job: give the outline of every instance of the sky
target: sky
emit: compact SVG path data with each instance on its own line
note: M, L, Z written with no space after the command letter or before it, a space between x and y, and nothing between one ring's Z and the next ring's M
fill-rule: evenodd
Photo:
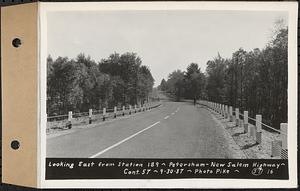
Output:
M115 52L119 53L134 52L142 59L142 64L149 67L155 80L155 86L159 85L163 78L167 79L169 74L173 71L179 69L184 71L189 64L193 62L199 64L201 71L205 71L207 61L212 59L219 54L223 57L230 58L233 52L241 48L248 51L258 48L262 49L270 41L275 21L283 18L286 22L288 18L286 12L260 11L211 11L195 10L193 11L177 10L171 11L88 11L49 12L47 16L47 52L55 59L59 56L74 58L80 53L88 55L97 62Z

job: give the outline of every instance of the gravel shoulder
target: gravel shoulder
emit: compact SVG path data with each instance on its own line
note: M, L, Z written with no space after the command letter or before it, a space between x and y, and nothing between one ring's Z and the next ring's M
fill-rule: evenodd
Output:
M242 122L238 127L234 122L230 122L230 121L219 114L215 112L210 110L212 117L217 121L219 125L223 127L226 132L224 133L228 140L231 149L234 153L233 156L237 156L233 158L242 158L244 157L250 159L277 159L280 157L271 157L271 150L272 142L276 140L280 140L280 135L277 133L269 132L263 129L262 132L262 143L260 144L256 143L255 137L250 136L250 133L244 133L244 128ZM255 126L249 123L249 128L250 126L254 127ZM237 151L240 150L241 152Z
M218 116L211 112L212 119L216 122L220 131L220 132L225 139L225 144L223 145L227 146L224 148L230 157L230 158L237 159L246 159L247 157L247 155L242 151L240 147L237 143L232 136L232 134L228 131L226 127L226 123L223 122L222 118L219 117L221 116Z

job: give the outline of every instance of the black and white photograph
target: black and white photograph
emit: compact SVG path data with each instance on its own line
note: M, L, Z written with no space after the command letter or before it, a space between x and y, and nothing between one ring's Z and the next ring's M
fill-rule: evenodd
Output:
M2 184L41 189L194 189L293 189L298 187L298 87L299 27L298 2L293 1L78 1L12 1L0 6L1 46L2 131L1 135L2 155Z
M288 157L282 154L282 149L286 149L287 121L287 86L288 18L286 12L196 11L133 11L77 12L53 12L48 15L47 99L47 157L93 158L97 157L130 158L257 158Z
M171 178L168 174L178 178L195 178L199 177L226 178L288 179L288 146L290 129L288 113L290 83L289 72L290 19L288 11L255 9L246 10L232 9L187 9L169 8L163 7L158 9L118 9L66 10L62 9L48 11L45 17L47 25L45 32L47 50L46 54L46 137L46 179L56 179L55 176L65 179L114 178L115 174L104 168L120 168L123 175L117 178ZM55 168L72 169L81 175L61 175ZM90 171L94 174L89 176L87 168L99 167Z

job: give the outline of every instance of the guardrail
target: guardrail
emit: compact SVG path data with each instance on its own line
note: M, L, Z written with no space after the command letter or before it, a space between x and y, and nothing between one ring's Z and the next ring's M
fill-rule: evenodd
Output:
M275 132L280 134L280 139L273 140L271 144L271 157L276 157L280 156L283 159L287 159L288 148L287 145L287 123L280 123L280 130L274 128L262 122L262 115L256 115L254 119L248 116L248 111L244 111L242 115L240 112L239 108L235 108L235 111L233 111L233 107L226 105L208 101L203 100L198 102L200 104L205 106L209 108L215 112L221 115L230 122L234 122L236 126L243 128L243 132L248 134L247 135L255 140L257 144L262 144L262 127L273 130ZM249 119L250 120L256 123L254 124L249 123Z
M74 124L86 123L91 124L97 121L104 121L108 119L109 118L116 118L120 116L131 115L131 114L149 110L157 107L161 105L161 103L159 102L150 102L152 103L148 103L131 106L131 105L119 107L119 108L115 106L114 108L104 108L101 110L97 110L89 109L89 112L74 113L71 111L68 112L68 114L62 115L51 116L47 116L47 122L50 123L56 123L56 126L61 126L62 128L66 128L71 129Z

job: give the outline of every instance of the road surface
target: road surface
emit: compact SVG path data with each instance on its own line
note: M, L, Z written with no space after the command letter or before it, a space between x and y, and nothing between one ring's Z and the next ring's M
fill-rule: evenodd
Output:
M47 138L47 157L98 158L231 158L226 150L226 141L224 135L224 130L212 118L211 114L204 108L199 106L195 106L191 103L185 102L178 102L164 101L161 106L152 110L132 115L126 118L113 121L107 123L103 123L91 128L82 128L68 134Z

